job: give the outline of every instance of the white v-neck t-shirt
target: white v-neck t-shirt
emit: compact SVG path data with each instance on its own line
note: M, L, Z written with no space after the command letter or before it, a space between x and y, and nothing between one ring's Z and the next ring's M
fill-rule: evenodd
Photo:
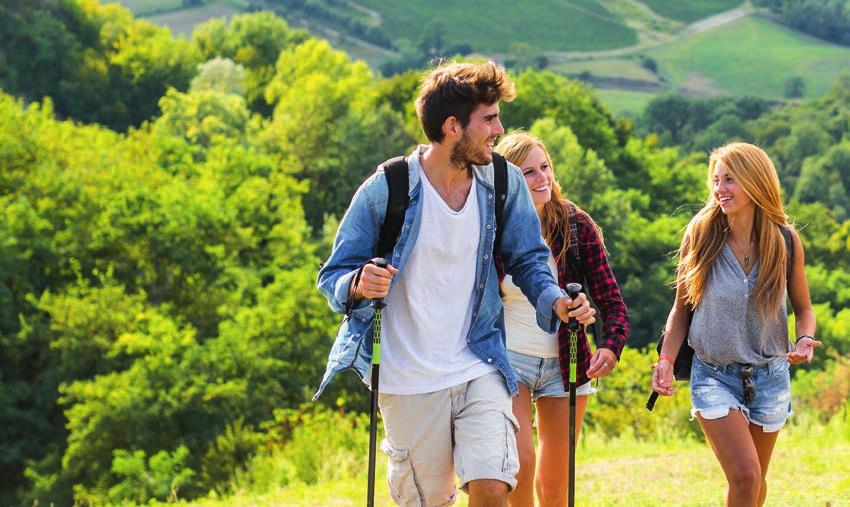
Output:
M474 176L465 204L458 212L450 208L428 180L418 160L409 161L420 173L422 217L417 238L405 267L385 299L387 306L383 311L380 392L391 394L419 394L437 391L469 381L495 370L472 353L467 344L467 337L471 324L471 307L475 281L477 254L481 233L481 224Z

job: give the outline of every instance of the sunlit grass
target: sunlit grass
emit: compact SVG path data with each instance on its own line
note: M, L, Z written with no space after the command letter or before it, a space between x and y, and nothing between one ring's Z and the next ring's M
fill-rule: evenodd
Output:
M726 486L722 471L707 444L694 438L668 437L661 433L651 440L640 441L627 434L616 438L606 438L593 434L583 434L577 453L577 474L576 505L613 506L714 506L723 504ZM850 416L846 409L826 424L807 414L797 414L779 437L768 477L768 506L825 506L850 505ZM275 474L281 478L289 474L286 455L263 459L254 463L263 479L255 491L242 487L232 496L199 500L188 505L213 507L261 505L304 506L348 506L363 505L366 493L366 447L361 454L348 454L345 476L310 484L294 481L284 486L275 486ZM376 506L393 506L385 480L386 460L379 454L377 470ZM468 506L468 498L461 493L457 506ZM337 453L332 461L341 459Z

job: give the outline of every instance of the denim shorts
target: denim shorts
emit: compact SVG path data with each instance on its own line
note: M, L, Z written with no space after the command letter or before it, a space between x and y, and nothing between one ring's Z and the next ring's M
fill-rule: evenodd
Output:
M723 366L703 362L695 354L691 372L690 389L692 401L692 421L698 412L705 419L717 419L727 416L730 409L740 410L750 423L762 426L764 432L775 432L781 430L791 413L791 404L789 364L785 356L780 356L763 365L756 366L744 365L735 363ZM751 397L748 401L745 396L745 382L744 377L748 377L746 384Z
M542 358L508 350L508 358L517 378L518 382L526 386L529 390L534 402L541 397L569 397L569 391L565 388L560 369L558 357ZM576 396L585 396L593 394L597 391L592 386L590 381L577 387Z

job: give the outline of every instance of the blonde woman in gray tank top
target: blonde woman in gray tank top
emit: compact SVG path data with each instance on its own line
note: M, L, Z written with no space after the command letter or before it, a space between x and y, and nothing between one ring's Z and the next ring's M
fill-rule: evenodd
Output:
M713 151L708 168L709 195L706 204L688 224L681 244L677 269L676 300L666 322L666 338L653 375L653 389L664 396L673 394L673 362L686 335L695 352L691 374L692 416L696 417L728 480L727 506L762 506L767 495L766 473L778 433L790 414L790 382L789 365L811 360L818 343L813 337L816 325L804 269L804 251L798 235L789 223L781 201L779 180L773 164L765 152L752 144L732 143ZM786 292L795 315L796 343L789 341L785 301ZM786 246L785 235L790 235L791 253ZM693 308L693 318L688 328L688 318Z

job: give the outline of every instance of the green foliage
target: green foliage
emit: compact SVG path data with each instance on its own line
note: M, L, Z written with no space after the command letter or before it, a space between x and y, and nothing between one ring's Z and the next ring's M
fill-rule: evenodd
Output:
M218 91L227 94L245 95L244 78L244 67L226 58L214 58L198 66L198 73L192 80L190 87L190 91L211 90Z
M786 81L785 90L784 94L786 98L799 98L804 96L805 92L805 80L800 76L793 76Z
M110 489L109 494L110 499L117 502L129 500L135 502L144 503L151 499L168 500L176 500L180 487L194 475L193 471L184 467L184 463L188 455L187 447L181 446L172 452L161 451L147 459L144 451L138 451L132 452L120 449L114 451L114 457L112 465L112 472L123 479Z
M767 7L776 14L780 15L783 22L797 29L819 38L845 45L850 45L850 8L844 0L757 0L752 3L756 5Z
M382 160L405 152L422 136L412 105L420 75L413 71L386 79L269 13L253 13L201 25L189 42L132 17L123 9L86 0L40 1L1 5L0 86L24 99L0 94L0 294L0 498L1 504L112 504L169 501L247 489L275 495L281 485L296 488L353 478L365 468L367 393L354 374L333 383L321 402L337 406L303 405L315 389L338 321L314 287L316 266L329 252L331 235L355 188ZM525 127L548 143L563 190L599 222L631 316L631 340L614 375L604 380L588 412L588 432L614 446L631 439L679 438L697 431L687 419L685 386L672 398L662 399L651 419L638 410L648 393L653 354L637 349L654 342L672 303L673 255L685 224L706 198L706 148L737 136L763 144L777 163L790 213L801 232L822 347L817 360L797 373L801 403L836 421L846 394L846 355L850 353L850 223L847 219L850 107L850 75L839 77L826 97L781 107L757 99L721 98L703 102L667 97L654 102L643 121L646 137L636 137L631 121L614 119L588 87L549 72L528 70L516 77L519 98L501 111L508 128ZM611 16L594 0L569 5L598 20ZM80 125L56 117L106 125Z
M374 83L375 78L364 62L351 63L345 54L334 50L325 41L311 40L281 53L277 65L277 72L266 91L266 99L275 105L274 119L265 133L268 143L274 143L275 149L287 155L297 176L310 183L310 191L304 200L304 208L309 223L318 231L325 213L341 215L358 185L382 161L402 152L412 141L405 130L402 117L387 105L379 105Z
M821 202L832 210L836 218L840 220L850 218L850 208L848 208L850 183L850 139L833 146L822 156L813 155L805 160L794 193L794 198L803 202Z
M39 0L35 2L22 2L13 7L0 7L0 24L8 26L11 42L8 48L36 48L34 53L17 49L4 53L0 61L10 61L12 72L0 76L0 87L36 101L49 95L53 100L58 114L86 122L96 122L119 130L138 125L157 114L157 100L171 86L182 90L187 87L197 62L197 55L188 41L172 38L168 30L144 21L134 20L128 11L115 4L102 6L93 0L74 0L51 2Z
M797 372L792 383L792 394L800 410L809 412L818 417L823 421L827 421L835 417L842 408L846 409L847 401L850 397L850 359L845 355L834 355L825 362L823 369L803 370Z
M308 34L303 30L290 28L285 20L269 12L258 12L249 14L240 14L227 21L223 19L214 19L195 27L192 36L192 42L198 49L202 62L217 58L228 58L245 69L244 85L246 90L244 95L251 110L269 117L273 109L264 99L265 89L274 75L274 67L280 52L308 40Z
M582 146L593 150L605 158L614 150L617 144L613 119L601 103L580 83L547 71L540 72L528 70L516 77L517 98L512 102L503 105L503 115L506 128L529 128L535 120L546 117L552 118L558 126L569 126Z
M680 437L700 435L699 429L689 423L690 413L690 400L687 383L677 383L675 396L669 397L660 397L652 414L641 409L652 391L651 386L652 368L657 358L654 350L645 349L625 348L614 374L604 378L599 383L597 396L591 397L587 410L585 425L590 432L612 438L619 435L628 434L640 439L647 439L661 434Z
M556 127L555 120L551 118L545 118L535 122L531 127L529 133L543 140L548 147L556 173L556 177L568 198L590 209L597 209L596 202L606 191L615 187L615 178L611 172L606 166L604 160L599 159L594 150L584 150L569 127Z

